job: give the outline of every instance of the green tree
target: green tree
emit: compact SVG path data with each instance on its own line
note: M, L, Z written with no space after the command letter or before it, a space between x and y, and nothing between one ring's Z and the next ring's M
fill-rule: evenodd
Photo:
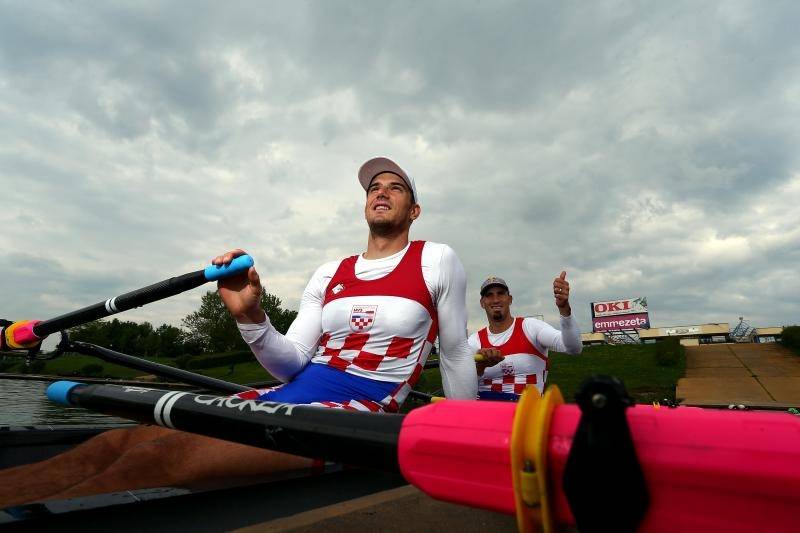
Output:
M185 343L186 332L177 327L163 323L155 332L155 337L157 342L153 353L166 357L174 358L184 354L186 350Z
M96 321L73 328L70 332L71 340L82 341L110 348L114 350L133 355L141 356L152 355L147 353L149 337L154 336L155 332L151 324L147 322L141 324L129 321L121 321L115 318L110 321Z
M161 356L176 357L187 351L186 334L180 329L174 326L164 324L155 329L149 322L139 323L128 321L121 321L115 318L109 321L99 320L70 329L70 336L71 340L87 342L132 355L143 357Z
M297 315L297 311L285 309L281 308L282 301L277 296L264 292L261 297L261 303L262 307L266 312L272 324L280 333L285 334Z
M234 320L223 303L217 291L209 291L202 296L200 308L183 319L182 324L186 329L188 338L200 346L202 353L208 353L219 352L244 348L243 344Z
M186 336L186 343L198 345L203 353L214 353L242 349L246 349L246 345L242 339L234 319L229 313L217 291L210 291L202 296L199 310L187 315L182 322L187 331ZM261 305L278 331L284 334L297 314L295 311L281 309L281 301L277 296L264 292L261 297Z

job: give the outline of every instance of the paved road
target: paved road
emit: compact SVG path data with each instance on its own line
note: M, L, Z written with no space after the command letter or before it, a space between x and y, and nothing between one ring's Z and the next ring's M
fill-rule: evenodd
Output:
M676 395L684 404L697 405L723 405L728 404L759 405L778 408L800 406L800 357L778 344L749 344L718 344L687 347L687 364L686 375L678 381Z

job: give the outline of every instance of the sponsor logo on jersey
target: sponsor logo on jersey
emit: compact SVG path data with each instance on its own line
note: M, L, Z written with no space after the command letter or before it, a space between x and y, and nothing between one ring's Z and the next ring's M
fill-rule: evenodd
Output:
M372 326L374 322L378 305L357 305L352 307L350 318L350 327L355 332L364 332L369 330Z
M340 283L333 287L331 291L333 294L337 294L343 290L344 290L345 287L344 284Z

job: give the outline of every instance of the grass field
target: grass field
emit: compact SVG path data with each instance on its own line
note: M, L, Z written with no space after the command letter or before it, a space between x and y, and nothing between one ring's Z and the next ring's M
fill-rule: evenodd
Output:
M574 396L584 379L593 374L602 374L615 376L623 381L630 395L639 403L649 403L653 401L675 400L675 390L678 379L682 376L685 370L685 355L682 351L673 365L663 365L658 363L656 343L646 345L603 345L586 347L578 357L557 353L551 353L551 368L548 384L558 384L566 401L573 402Z
M585 347L582 353L577 356L551 352L551 367L547 386L557 384L567 402L574 402L574 396L585 379L594 374L601 374L615 376L623 381L630 395L639 403L650 403L654 401L675 400L675 390L678 379L683 375L685 368L685 356L682 351L673 365L659 364L657 356L657 345L606 345ZM441 379L438 369L426 370L415 390L441 396Z
M593 374L613 375L623 380L629 393L640 403L675 399L675 386L685 369L685 357L681 350L680 357L669 365L658 364L657 345L604 345L586 347L578 357L551 352L551 368L547 385L558 384L567 403L574 401L574 396L583 380ZM104 362L88 356L68 354L42 364L36 362L26 373L67 376L71 377L84 376L130 379L142 376L142 372ZM231 360L230 354L221 354L217 356L204 356L207 368L197 369L189 368L193 372L241 384L267 381L274 379L253 359L211 367L215 358ZM415 389L435 395L442 395L441 377L438 368L425 371ZM22 361L5 359L2 372L25 373ZM175 365L175 359L153 358L149 360L168 365Z

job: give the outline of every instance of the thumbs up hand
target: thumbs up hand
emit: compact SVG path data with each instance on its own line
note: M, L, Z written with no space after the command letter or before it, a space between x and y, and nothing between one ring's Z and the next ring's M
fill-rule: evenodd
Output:
M562 316L569 316L571 313L571 309L569 303L569 294L570 288L569 283L566 279L566 271L562 271L559 276L554 279L553 284L553 288L556 306L558 307L559 311Z

